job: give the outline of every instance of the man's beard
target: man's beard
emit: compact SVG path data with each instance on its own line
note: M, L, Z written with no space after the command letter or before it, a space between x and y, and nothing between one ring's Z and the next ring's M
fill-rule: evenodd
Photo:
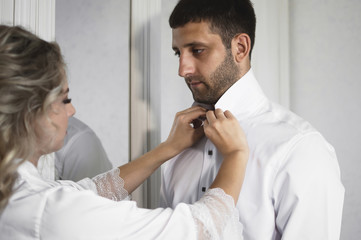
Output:
M215 104L228 88L234 84L238 79L240 75L240 69L233 60L233 56L230 49L227 49L227 53L225 58L223 62L219 65L213 73L211 73L209 81L205 81L205 78L202 76L194 76L186 78L185 79L186 82L191 91L192 91L193 97L196 102L208 104ZM198 81L205 85L206 90L207 89L206 93L202 93L190 87L189 82L192 80ZM210 83L214 86L210 86L209 84Z

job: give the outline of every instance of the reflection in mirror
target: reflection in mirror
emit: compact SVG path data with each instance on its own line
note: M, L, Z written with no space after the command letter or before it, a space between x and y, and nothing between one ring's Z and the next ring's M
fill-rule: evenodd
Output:
M70 96L77 111L76 116L87 124L94 130L101 140L110 160L115 167L127 162L129 158L129 133L129 25L130 6L129 1L107 0L100 1L96 0L62 0L56 2L56 40L61 48L68 67L68 75L70 90Z

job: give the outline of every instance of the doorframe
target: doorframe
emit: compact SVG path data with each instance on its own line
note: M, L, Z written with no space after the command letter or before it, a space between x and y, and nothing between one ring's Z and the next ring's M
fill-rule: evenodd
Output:
M161 57L160 53L161 43L161 30L160 26L161 22L161 0L131 0L130 41L130 144L130 157L131 161L144 154L157 146L160 142L160 93L159 80L161 76L161 68L160 64ZM158 207L160 186L160 168L133 192L132 197L141 207L154 208Z
M55 41L55 0L0 0L0 23L3 24L13 26L20 25L32 32L41 38L47 41Z

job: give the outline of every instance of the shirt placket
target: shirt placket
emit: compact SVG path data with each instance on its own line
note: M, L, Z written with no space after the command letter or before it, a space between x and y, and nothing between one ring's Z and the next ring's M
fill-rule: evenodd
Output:
M214 166L216 152L216 148L210 140L207 140L207 141L203 150L203 166L201 174L200 182L198 192L199 197L198 199L203 196L203 194L207 191L211 184L213 180L211 176L209 175L214 171L210 171Z

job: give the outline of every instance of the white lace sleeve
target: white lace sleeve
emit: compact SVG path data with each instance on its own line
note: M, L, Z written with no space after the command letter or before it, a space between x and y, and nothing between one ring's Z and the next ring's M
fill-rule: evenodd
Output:
M129 195L127 191L124 187L124 181L119 175L120 172L118 168L113 169L107 172L96 176L92 179L96 186L98 194L99 195L106 198L116 201L120 201L129 198Z
M243 226L239 221L239 217L238 212L235 207L233 198L225 193L222 189L218 188L214 188L207 191L201 199L192 205L190 207L192 214L197 226L198 234L198 239L228 239L226 240L235 239L243 239L242 234L243 230Z

